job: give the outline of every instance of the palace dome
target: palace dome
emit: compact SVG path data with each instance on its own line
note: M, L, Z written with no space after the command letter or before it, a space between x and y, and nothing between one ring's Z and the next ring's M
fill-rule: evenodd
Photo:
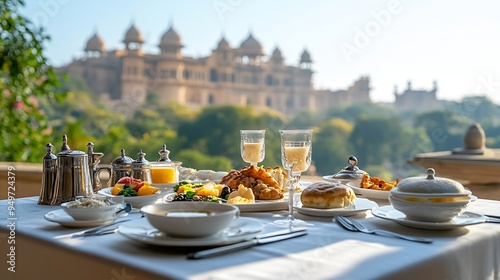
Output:
M226 50L231 48L229 44L225 38L223 37L222 37L217 46L217 49L222 50Z
M160 46L182 46L182 42L180 37L178 33L174 30L172 26L163 34L162 38L161 36Z
M277 64L281 64L283 63L283 59L281 51L278 47L276 47L273 52L271 58L271 60L275 62Z
M130 43L144 43L144 39L141 33L134 24L132 24L125 34L125 37L123 42L127 44Z
M101 53L105 51L105 46L104 41L98 33L96 32L87 42L86 46L84 50L87 51L94 51L101 52Z
M311 57L309 53L305 48L301 55L300 59L300 63L312 63Z
M264 54L262 49L262 45L255 39L251 33L250 33L247 39L246 39L242 42L240 46L241 54L244 55L253 57L254 56L260 56Z
M273 52L272 54L272 58L282 58L282 54L279 48L277 47L276 47Z

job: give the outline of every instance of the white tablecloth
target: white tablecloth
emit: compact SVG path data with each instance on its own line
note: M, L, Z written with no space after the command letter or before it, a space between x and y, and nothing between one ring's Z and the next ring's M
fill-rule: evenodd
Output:
M346 279L500 279L500 224L485 223L448 231L436 231L408 228L389 221L374 217L368 212L355 218L367 218L361 221L369 227L391 230L401 233L435 239L433 244L423 244L387 237L346 231L328 218L311 217L298 214L296 216L313 224L306 236L261 246L222 256L199 260L186 260L186 253L194 249L146 246L134 242L119 234L71 239L71 234L82 230L62 227L43 218L46 213L60 207L36 205L37 197L16 199L16 222L15 235L16 273L7 271L9 247L7 240L12 231L8 228L7 201L0 201L0 256L1 261L0 279L149 279ZM500 214L500 201L480 200L473 203L468 210L486 214ZM254 217L266 224L264 231L272 231L278 229L271 221L286 215L286 211L271 213L242 213L246 217ZM144 226L148 221L137 214L130 214L131 221L122 224L130 226Z

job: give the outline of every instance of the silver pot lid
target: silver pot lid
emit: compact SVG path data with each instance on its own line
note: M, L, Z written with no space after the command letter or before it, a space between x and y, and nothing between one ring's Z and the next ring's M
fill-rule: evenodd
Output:
M119 167L131 167L133 160L133 159L125 155L125 150L123 149L121 149L121 154L120 156L115 158L111 163L111 165L114 167L112 168Z
M87 155L85 152L76 150L71 150L67 143L67 136L65 133L62 138L62 143L61 150L62 151L57 154L57 157L83 157Z
M135 169L150 168L150 164L148 160L145 159L145 157L146 153L145 153L141 150L138 154L138 158L130 163L132 164L132 168Z
M158 153L160 156L159 160L158 158L157 161L158 162L170 162L169 155L170 151L166 149L166 144L163 144L162 149L158 151Z
M332 179L351 180L361 179L366 172L362 170L357 166L358 162L357 158L353 155L348 156L348 166L345 167L338 172L333 175L332 174Z
M396 189L390 190L399 193L420 193L443 194L466 194L470 192L465 189L462 184L454 180L435 176L436 171L432 168L427 168L427 177L412 177L406 178L400 181Z

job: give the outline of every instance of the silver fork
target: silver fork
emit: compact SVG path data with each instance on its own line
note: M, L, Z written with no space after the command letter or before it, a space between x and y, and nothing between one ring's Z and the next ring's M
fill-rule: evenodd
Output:
M349 217L345 217L339 216L335 218L338 219L342 224L342 220L345 223L349 223L354 229L360 232L371 234L376 234L395 237L406 240L411 241L423 243L431 243L434 241L433 240L426 238L422 238L404 235L393 232L382 230L372 230L368 229L363 225L357 221Z

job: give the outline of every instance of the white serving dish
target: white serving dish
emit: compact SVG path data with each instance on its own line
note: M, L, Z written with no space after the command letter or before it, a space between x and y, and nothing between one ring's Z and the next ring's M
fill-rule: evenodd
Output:
M62 209L70 216L76 221L86 221L103 220L108 219L113 216L114 213L123 208L127 205L123 203L121 204L114 204L106 206L94 207L85 207L81 208L73 207L68 206L73 202L67 202L61 204Z
M451 179L436 177L434 169L430 168L427 171L427 177L412 177L403 179L398 183L398 187L391 190L389 200L396 210L404 213L408 219L417 221L438 222L450 221L456 216L462 214L466 209L472 199L471 191L467 190L459 183Z
M138 196L123 197L124 202L127 203L131 204L132 207L136 208L140 208L147 205L155 203L158 199L162 198L165 194L160 190L158 190L158 192L154 194L150 195ZM112 194L111 193L113 187L110 187L99 190L98 193L99 194L109 197L122 197L120 196L116 196Z
M180 237L191 238L205 237L217 234L229 226L233 220L239 216L240 211L236 206L211 202L189 201L177 201L169 203L148 205L141 208L141 210L146 216L151 225L168 235Z
M444 222L452 220L456 216L464 213L471 200L452 202L436 202L438 203L426 202L410 201L390 195L389 200L393 207L397 210L405 214L407 219L418 221L431 222Z

